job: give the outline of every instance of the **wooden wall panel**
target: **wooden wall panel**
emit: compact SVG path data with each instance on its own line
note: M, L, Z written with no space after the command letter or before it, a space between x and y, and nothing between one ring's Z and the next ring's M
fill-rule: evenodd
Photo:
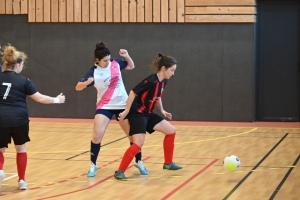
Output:
M153 13L152 0L145 0L145 22L152 22L153 20Z
M185 18L185 22L204 23L221 23L228 22L226 23L239 22L255 22L255 15L186 15Z
M89 11L90 15L89 19L90 17L90 22L97 22L97 0L90 0L90 9Z
M186 0L185 5L186 6L217 6L222 5L226 6L233 5L237 6L242 5L256 5L256 0Z
M121 22L121 0L114 0L113 14L113 18L114 22Z
M82 7L81 2L81 0L74 0L74 22L81 22L82 18L81 13L81 5Z
M177 0L169 0L169 22L176 22L177 20Z
M153 0L153 22L160 22L161 20L161 9L160 0Z
M121 9L121 22L128 22L129 20L129 1L127 0L122 0Z
M28 22L35 22L35 0L28 0Z
M177 0L177 22L184 22L185 20L185 16L183 15L185 15L184 11L185 7L185 0Z
M14 15L21 14L21 6L20 8L21 4L20 0L14 0L13 3L13 13Z
M28 4L27 0L21 0L21 14L28 14Z
M129 3L129 22L136 22L137 20L137 2L134 0L130 0Z
M8 14L13 14L13 5L12 0L6 0L5 5L5 9L6 9L5 13Z
M165 0L161 0L161 22L168 22L169 20L169 2Z
M58 11L59 18L59 22L64 22L68 21L65 19L67 18L66 16L67 12L66 7L66 2L67 4L66 0L59 0L59 13Z
M58 22L58 0L51 0L51 22Z
M105 12L106 22L113 22L113 5L112 0L106 0L105 7Z
M66 15L67 19L67 22L74 22L74 1L72 0L67 0L67 5L66 3L67 11L67 17Z
M28 14L28 22L117 22L129 22L133 23L137 22L174 23L181 23L185 22L194 23L225 23L246 22L253 23L256 19L256 0L0 0L0 14Z
M145 22L145 0L137 0L137 22Z
M98 9L97 12L98 18L98 22L105 22L105 0L98 0L98 6L97 4Z
M44 0L43 5L43 21L46 22L51 22L51 0Z
M5 0L0 0L0 14L5 14L5 7L6 9L5 4Z
M36 0L36 22L44 22L44 4L43 0Z
M82 16L82 22L89 22L90 15L89 12L89 8L90 6L89 1L91 0L82 0L82 10L81 8Z
M216 6L218 7L186 7L185 9L185 13L186 15L193 14L215 14L254 14L256 13L256 11L255 7L251 6L252 7L246 6L248 7L228 7L226 6L222 7Z

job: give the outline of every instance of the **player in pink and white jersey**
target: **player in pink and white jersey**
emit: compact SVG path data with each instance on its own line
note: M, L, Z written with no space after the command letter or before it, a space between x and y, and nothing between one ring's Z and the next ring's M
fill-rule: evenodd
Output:
M95 60L95 64L88 72L78 83L75 89L79 91L91 86L95 87L97 91L97 96L96 111L94 121L94 128L91 143L90 154L91 165L87 175L89 177L94 177L98 168L96 164L97 158L100 151L101 143L103 137L106 129L113 115L115 115L121 127L128 137L129 135L129 123L127 119L123 121L118 120L119 113L123 112L125 108L128 96L122 79L121 70L131 70L135 67L133 62L126 49L120 49L119 55L126 60L116 59L111 59L111 54L109 49L105 46L103 42L96 43L96 48L94 52ZM141 174L148 175L148 171L144 166L141 160L141 151L136 154L136 162L134 165L139 169ZM132 141L131 135L128 140Z

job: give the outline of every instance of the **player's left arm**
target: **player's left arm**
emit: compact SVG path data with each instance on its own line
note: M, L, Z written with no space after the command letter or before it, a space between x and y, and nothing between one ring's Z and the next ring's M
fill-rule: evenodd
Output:
M171 120L172 120L172 114L167 112L163 109L162 99L160 96L158 104L159 109L164 116Z
M126 68L124 69L129 70L131 70L135 68L135 67L134 63L132 59L129 55L127 50L125 49L120 49L119 54L121 56L126 60L127 64Z

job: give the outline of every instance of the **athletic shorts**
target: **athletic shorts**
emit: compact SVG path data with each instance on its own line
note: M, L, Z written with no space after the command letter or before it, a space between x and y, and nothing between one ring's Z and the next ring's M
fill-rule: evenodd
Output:
M13 140L15 145L22 145L30 141L29 134L29 123L26 123L26 124L19 127L0 127L0 148L6 147L7 149L9 144L11 143L11 137Z
M131 136L135 134L144 133L146 134L146 132L150 133L150 134L154 132L153 128L164 119L160 116L154 113L148 114L140 113L134 112L136 113L131 112L128 115L127 114L128 118L130 126L130 130L129 135Z
M114 110L101 109L97 109L95 113L95 115L100 114L101 114L107 117L111 120L113 116L114 114L115 116L117 121L119 121L118 118L120 113L124 111L124 109ZM126 117L123 119L127 119L127 115Z

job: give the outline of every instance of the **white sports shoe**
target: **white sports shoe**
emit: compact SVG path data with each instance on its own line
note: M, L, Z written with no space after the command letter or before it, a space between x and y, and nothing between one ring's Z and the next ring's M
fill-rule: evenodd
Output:
M148 175L148 172L142 161L138 161L138 163L134 163L134 166L139 169L140 173L143 175Z
M28 189L28 185L27 184L24 180L20 180L19 183L19 189L22 190L27 190Z
M0 187L1 189L1 185L2 183L5 178L5 174L3 170L0 170Z
M92 163L91 164L90 168L87 174L87 177L94 177L96 172L98 169L98 167Z

